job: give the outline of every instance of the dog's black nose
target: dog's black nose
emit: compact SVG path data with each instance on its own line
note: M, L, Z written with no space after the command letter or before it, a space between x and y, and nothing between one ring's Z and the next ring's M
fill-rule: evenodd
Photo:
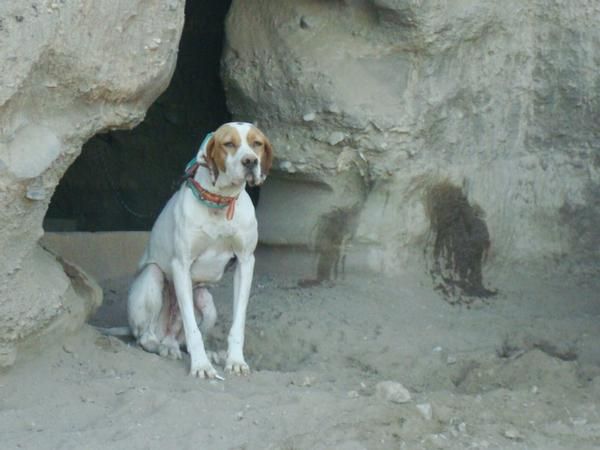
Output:
M248 155L249 156L245 156L242 160L242 165L247 168L250 169L254 168L257 164L258 160L256 156Z

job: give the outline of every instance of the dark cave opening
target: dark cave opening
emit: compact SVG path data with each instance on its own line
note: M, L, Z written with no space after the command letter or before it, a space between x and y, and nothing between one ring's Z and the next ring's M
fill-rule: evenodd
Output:
M224 39L224 22L231 0L187 0L185 12L185 23L180 42L177 65L169 87L150 107L143 122L131 130L113 130L94 136L83 146L81 154L66 172L56 189L44 221L45 231L89 231L148 230L177 186L186 164L191 158L206 134L230 119L220 75L220 61Z

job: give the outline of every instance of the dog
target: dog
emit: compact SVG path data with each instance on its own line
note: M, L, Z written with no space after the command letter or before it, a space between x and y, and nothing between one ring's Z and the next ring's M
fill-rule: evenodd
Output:
M204 345L203 334L210 330L216 321L217 313L208 287L220 280L230 260L236 259L233 295L233 321L229 332L225 371L237 375L248 375L250 370L243 353L246 312L252 283L255 260L254 253L258 238L257 223L254 207L245 189L246 184L256 186L264 182L272 165L273 153L270 141L257 127L248 123L232 122L223 125L205 138L196 156L188 165L183 183L167 203L153 226L148 243L129 291L128 300L128 318L131 331L140 346L146 351L177 359L181 358L181 346L185 345L190 356L190 375L207 379L221 378L211 363Z

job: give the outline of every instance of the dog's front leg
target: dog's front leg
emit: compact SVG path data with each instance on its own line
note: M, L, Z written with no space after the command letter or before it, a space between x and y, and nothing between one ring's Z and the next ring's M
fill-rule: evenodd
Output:
M208 359L205 349L201 333L196 322L194 308L192 283L190 273L190 266L177 259L173 259L172 265L173 281L184 329L186 344L191 360L190 375L202 378L217 378L218 374Z
M247 375L250 371L249 367L244 358L243 353L246 312L251 288L255 259L253 254L248 255L237 255L238 261L234 277L234 289L233 320L228 339L228 352L225 370L229 373L233 373L239 375Z

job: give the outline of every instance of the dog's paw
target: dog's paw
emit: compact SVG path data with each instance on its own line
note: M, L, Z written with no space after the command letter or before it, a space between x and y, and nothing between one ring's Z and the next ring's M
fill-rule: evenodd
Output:
M207 351L207 356L209 360L213 363L217 365L221 365L225 363L226 361L226 352L222 350L220 351Z
M181 353L179 344L176 339L170 336L166 336L161 342L158 346L158 353L161 357L165 357L177 360L183 358Z
M205 379L222 379L212 365L207 359L206 362L202 364L191 364L190 374L191 376L200 378Z
M158 349L160 344L154 333L150 332L145 332L139 337L138 341L139 345L145 350L152 353L158 353Z
M182 359L182 355L178 345L176 346L175 346L160 344L158 348L158 354L162 357L164 357L176 360Z
M243 360L236 360L228 359L226 363L225 370L226 373L237 375L250 375L250 369L247 363Z

